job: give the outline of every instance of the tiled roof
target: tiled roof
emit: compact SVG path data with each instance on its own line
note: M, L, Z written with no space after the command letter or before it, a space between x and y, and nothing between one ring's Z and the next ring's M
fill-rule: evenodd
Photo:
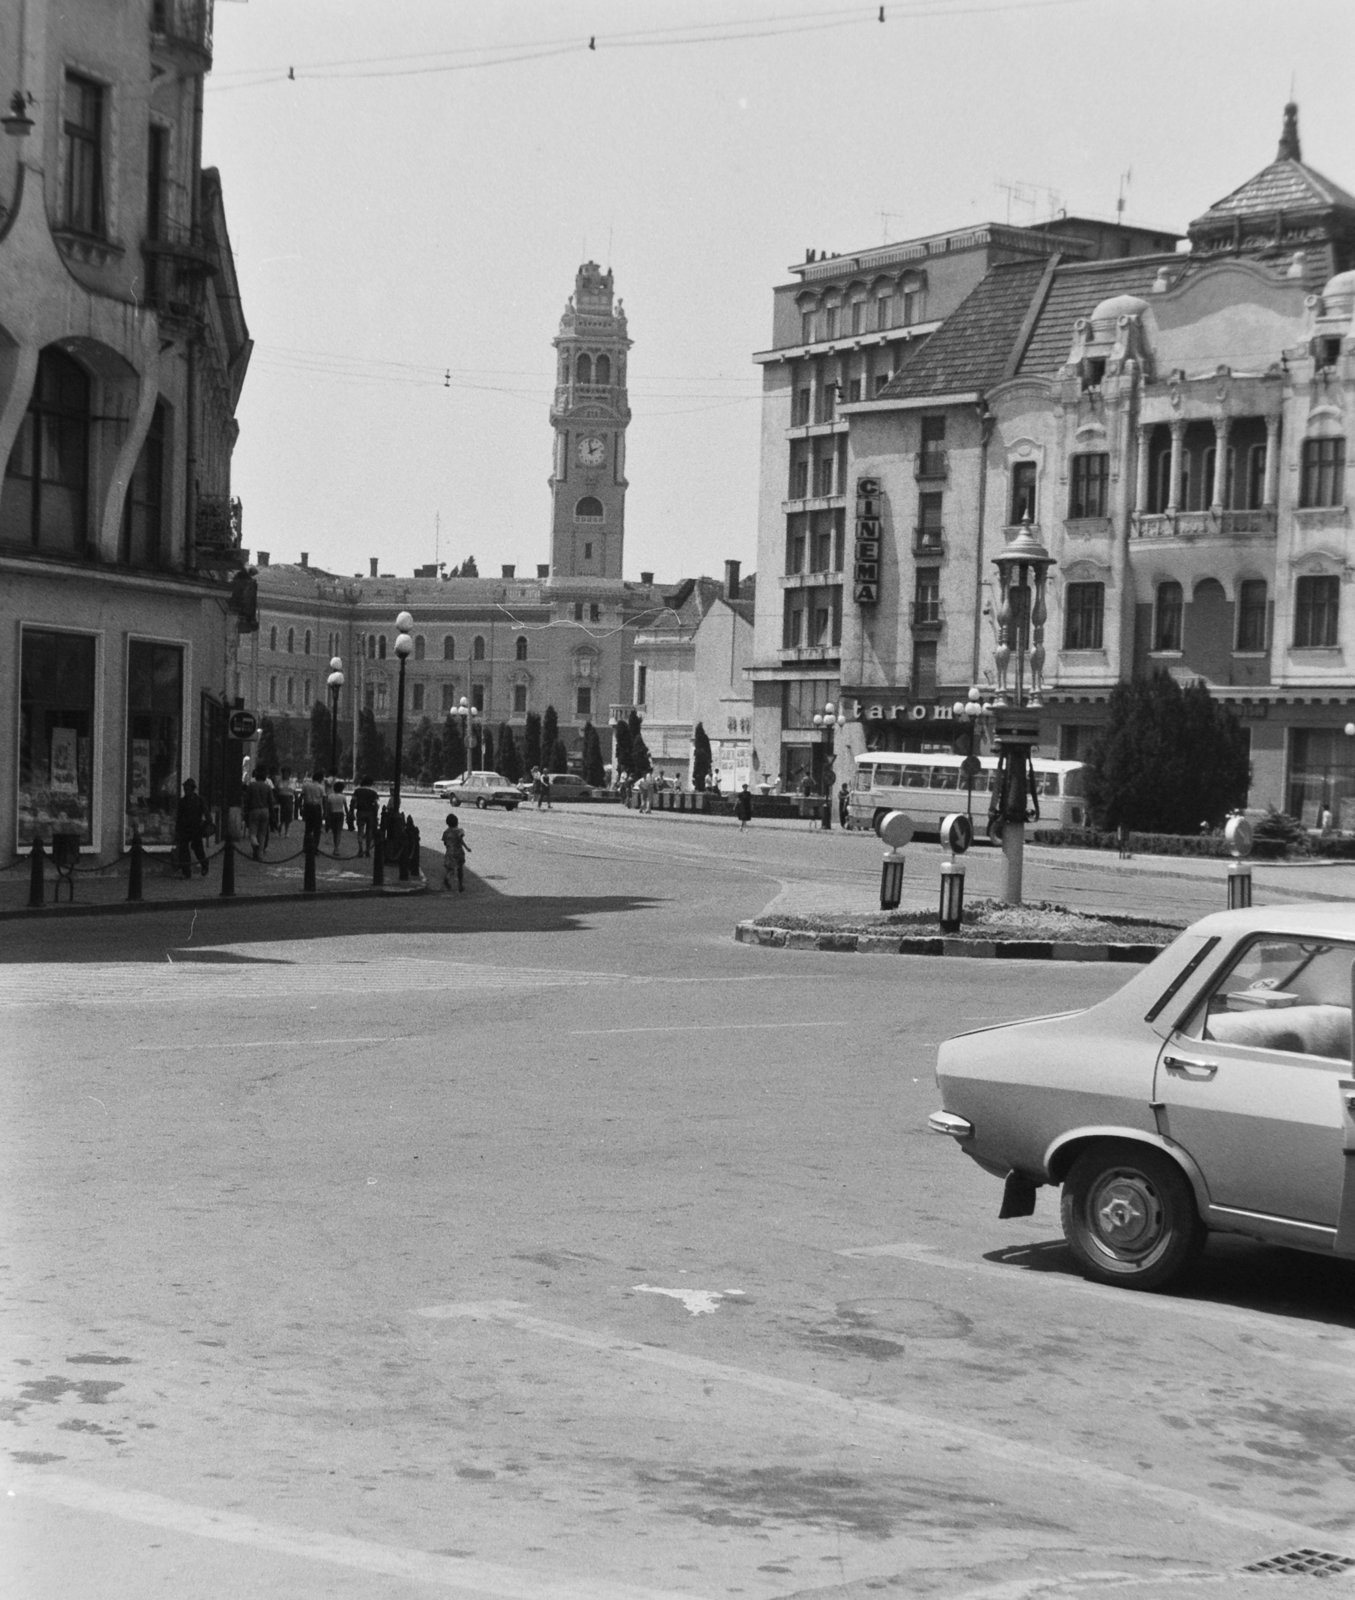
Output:
M922 346L916 350L881 392L880 398L911 398L980 391L999 381L1047 264L1043 260L998 266L990 271Z
M1192 234L1198 229L1211 231L1220 224L1230 224L1234 219L1252 216L1272 216L1279 211L1345 210L1355 214L1355 197L1299 160L1284 158L1275 161L1211 207L1190 225Z
M1057 269L1018 368L1018 375L1054 373L1068 361L1076 319L1088 316L1098 304L1109 297L1126 294L1148 297L1160 269L1167 264L1175 282L1188 259L1179 255L1155 255L1120 259L1102 263L1074 264Z

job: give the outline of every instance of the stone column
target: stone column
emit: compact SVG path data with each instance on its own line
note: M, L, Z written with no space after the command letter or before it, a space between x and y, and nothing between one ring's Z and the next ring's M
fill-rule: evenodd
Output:
M1278 465L1278 445L1280 421L1278 414L1266 417L1267 433L1263 504L1265 509L1274 511L1277 501Z
M1227 479L1227 453L1230 423L1230 418L1226 415L1215 418L1214 424L1216 436L1214 473L1211 494L1211 512L1218 517L1224 509L1224 495Z
M1140 423L1137 429L1138 448L1134 510L1142 515L1148 511L1149 493L1150 443L1153 429L1152 425Z
M1175 419L1170 422L1171 438L1170 476L1166 510L1168 514L1175 514L1179 508L1184 421L1180 419Z

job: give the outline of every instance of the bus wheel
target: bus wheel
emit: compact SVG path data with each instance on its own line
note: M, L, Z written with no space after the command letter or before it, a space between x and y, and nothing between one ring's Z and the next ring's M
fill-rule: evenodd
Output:
M881 825L884 819L889 813L888 808L880 808L875 811L871 825L874 832L879 836Z

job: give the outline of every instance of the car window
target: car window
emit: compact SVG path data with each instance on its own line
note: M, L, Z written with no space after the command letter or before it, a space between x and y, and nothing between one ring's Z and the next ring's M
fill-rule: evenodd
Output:
M1351 1055L1351 984L1355 946L1263 934L1248 942L1212 988L1187 1031L1198 1038L1349 1062Z

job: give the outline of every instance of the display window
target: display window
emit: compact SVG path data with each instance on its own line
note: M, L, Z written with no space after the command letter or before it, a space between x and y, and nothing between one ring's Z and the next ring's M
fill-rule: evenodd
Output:
M180 793L183 745L184 651L180 646L133 639L128 643L127 702L126 802L124 821L124 846L129 845L135 830L146 846L170 846L174 841L176 810Z
M20 699L17 826L18 845L30 845L36 837L49 842L54 834L73 835L83 847L93 845L93 739L96 685L96 641L93 636L26 628L21 633Z

